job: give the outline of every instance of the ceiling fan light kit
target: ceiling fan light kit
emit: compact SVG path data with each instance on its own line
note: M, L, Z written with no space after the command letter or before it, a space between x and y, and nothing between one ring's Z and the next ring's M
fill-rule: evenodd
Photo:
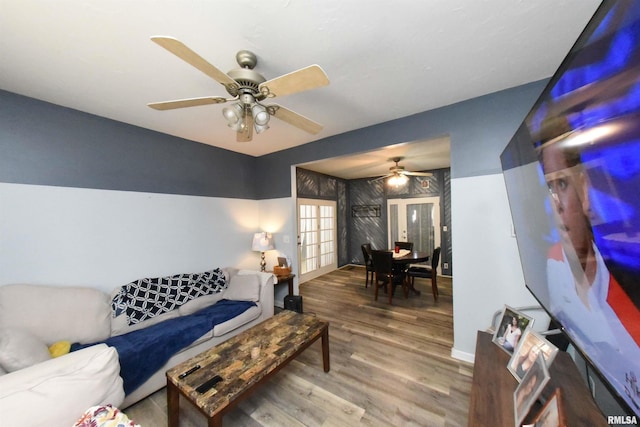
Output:
M233 104L224 108L223 109L223 115L228 122L228 126L237 131L239 131L243 121L244 114L244 110L241 104L237 103Z
M409 178L406 175L402 174L397 174L393 176L392 176L388 179L387 183L391 186L399 187L404 185L408 182Z
M423 176L427 177L432 176L432 173L426 172L416 172L406 171L404 166L399 166L399 162L404 158L401 157L395 157L388 160L395 162L395 166L389 168L390 173L386 175L370 180L369 182L381 181L386 179L388 185L396 187L396 188L407 184L409 180L409 176Z
M152 36L151 40L223 85L227 91L233 98L229 99L213 96L151 103L147 105L159 111L235 101L232 105L223 108L222 114L230 128L237 132L238 142L251 141L253 130L259 134L269 129L269 121L272 116L312 134L322 131L322 125L308 118L276 104L265 105L260 102L266 99L292 94L328 85L329 81L324 71L317 65L312 65L270 80L266 79L253 68L258 64L256 54L246 50L239 51L236 55L236 60L240 68L225 73L205 60L177 39L165 36Z
M256 132L257 130L259 134L258 126L262 127L266 127L268 129L268 125L270 118L270 116L266 108L260 104L256 103L251 107L251 112L254 119L254 123L256 127Z

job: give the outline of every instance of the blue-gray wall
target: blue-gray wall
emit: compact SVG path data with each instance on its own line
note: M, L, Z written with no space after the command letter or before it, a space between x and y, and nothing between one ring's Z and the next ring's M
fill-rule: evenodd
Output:
M434 138L449 135L451 139L451 178L500 173L499 155L544 87L545 82L541 81L506 90L449 106L323 139L318 141L256 158L159 133L47 103L0 90L0 182L20 183L235 198L262 199L291 197L290 166L305 162L375 149L394 144ZM230 187L224 179L234 175L234 185Z
M311 161L372 150L395 144L437 138L447 135L451 137L451 179L501 173L499 155L513 135L544 87L547 81L539 81L448 106L373 126L330 137L311 143L267 155L261 157L258 166L261 178L257 191L258 197L267 199L287 196L291 194L289 166Z
M175 194L251 199L257 199L255 183L256 158L156 132L0 90L0 182ZM234 176L233 186L229 185L228 176Z

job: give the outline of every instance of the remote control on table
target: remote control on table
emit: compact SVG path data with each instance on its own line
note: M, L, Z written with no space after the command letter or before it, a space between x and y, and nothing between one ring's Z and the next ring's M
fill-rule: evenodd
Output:
M183 379L185 378L192 373L200 369L200 365L195 365L195 366L179 375L179 379Z
M204 393L215 386L218 382L222 381L222 377L218 376L220 375L216 375L210 379L198 387L197 386L196 391L200 393Z

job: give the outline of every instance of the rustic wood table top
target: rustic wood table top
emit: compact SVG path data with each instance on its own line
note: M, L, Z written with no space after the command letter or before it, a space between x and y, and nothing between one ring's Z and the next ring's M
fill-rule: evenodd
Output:
M285 310L273 317L186 361L167 371L168 388L176 389L204 413L207 417L214 417L227 409L234 401L295 357L319 338L323 337L323 359L325 372L329 372L328 323L312 315ZM223 379L205 393L199 393L196 388L218 374ZM179 376L197 365L201 367L183 378Z

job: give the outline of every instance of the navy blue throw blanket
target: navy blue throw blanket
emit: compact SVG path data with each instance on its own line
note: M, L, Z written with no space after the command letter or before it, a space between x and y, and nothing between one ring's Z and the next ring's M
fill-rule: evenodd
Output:
M129 394L135 390L168 361L171 356L192 343L216 325L231 319L241 314L257 303L246 301L223 300L190 315L170 319L145 328L110 338L101 342L116 348L119 356L120 368L120 375L123 379L125 394ZM72 345L71 352L99 343L87 344L76 344Z

